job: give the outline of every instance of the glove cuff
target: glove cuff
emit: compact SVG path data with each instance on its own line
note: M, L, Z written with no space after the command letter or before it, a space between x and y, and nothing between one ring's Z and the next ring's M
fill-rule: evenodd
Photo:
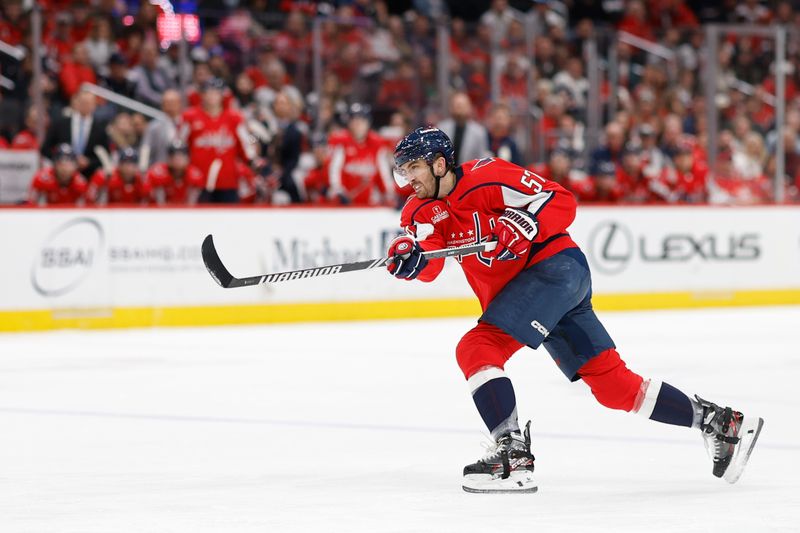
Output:
M533 216L530 212L521 209L507 208L505 210L498 220L503 221L517 229L527 240L532 241L538 233L537 223Z

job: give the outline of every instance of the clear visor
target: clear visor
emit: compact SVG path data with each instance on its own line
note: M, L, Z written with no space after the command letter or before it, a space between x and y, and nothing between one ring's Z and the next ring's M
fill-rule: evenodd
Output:
M411 168L413 162L420 160L424 158L420 158L415 160L409 161L405 163L401 166L392 166L392 173L395 181L398 187L402 188L409 185L411 176L412 176L414 171L409 169Z

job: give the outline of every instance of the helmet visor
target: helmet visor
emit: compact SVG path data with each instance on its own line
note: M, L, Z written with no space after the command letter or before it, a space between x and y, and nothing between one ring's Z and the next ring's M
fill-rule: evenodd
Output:
M409 184L409 173L407 169L401 168L396 166L392 168L392 172L394 180L398 187L403 188Z
M395 164L392 168L392 173L396 184L401 188L402 188L410 184L411 177L417 173L422 172L422 169L428 168L424 165L413 164L418 161L424 161L424 157L421 157L413 160L404 162L400 165Z

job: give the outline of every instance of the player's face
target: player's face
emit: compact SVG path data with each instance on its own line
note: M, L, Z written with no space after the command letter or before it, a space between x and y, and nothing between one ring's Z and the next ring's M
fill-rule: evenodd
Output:
M327 158L328 154L328 146L324 144L319 144L321 145L314 146L313 151L314 156L317 162L321 164L324 163Z
M360 116L356 116L351 119L348 124L349 129L354 138L358 140L363 140L367 135L369 131L370 125L369 121L365 118Z
M187 154L183 152L176 152L170 156L168 163L170 168L177 171L181 171L185 170L189 163L189 158Z
M570 159L564 155L558 154L551 157L550 164L550 169L553 174L557 176L564 176L568 173L570 166Z
M641 164L641 160L639 154L626 154L623 159L622 165L628 173L633 173L637 172Z
M423 159L408 162L400 166L397 172L401 177L405 178L406 183L412 187L418 199L432 198L435 190L435 179L428 164Z
M118 166L119 173L123 180L127 182L132 182L136 176L138 169L138 165L134 162L123 162Z
M221 90L214 88L209 88L204 91L202 98L203 104L206 109L213 109L221 107L223 99L223 94Z
M612 191L616 183L616 176L609 174L601 174L595 178L595 185L598 196L604 198L609 195Z
M54 164L54 173L57 180L61 183L69 183L72 177L77 170L77 164L75 160L65 157L57 160Z
M680 152L674 156L673 160L675 165L680 171L684 172L688 172L692 167L694 163L694 158L692 152Z

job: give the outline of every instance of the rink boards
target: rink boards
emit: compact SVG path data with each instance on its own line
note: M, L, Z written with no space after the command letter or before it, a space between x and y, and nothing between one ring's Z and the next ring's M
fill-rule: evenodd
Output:
M234 275L247 276L379 258L397 232L398 212L387 209L215 209L0 209L0 240L4 257L0 264L0 330L8 331L76 327L118 327L229 324L300 321L478 315L479 308L455 260L449 260L441 276L432 284L401 282L380 270L304 279L276 284L225 290L216 285L203 267L199 246L206 234L213 234L220 256ZM800 208L787 206L739 208L699 207L582 207L570 231L589 259L593 271L595 307L607 310L800 303Z

